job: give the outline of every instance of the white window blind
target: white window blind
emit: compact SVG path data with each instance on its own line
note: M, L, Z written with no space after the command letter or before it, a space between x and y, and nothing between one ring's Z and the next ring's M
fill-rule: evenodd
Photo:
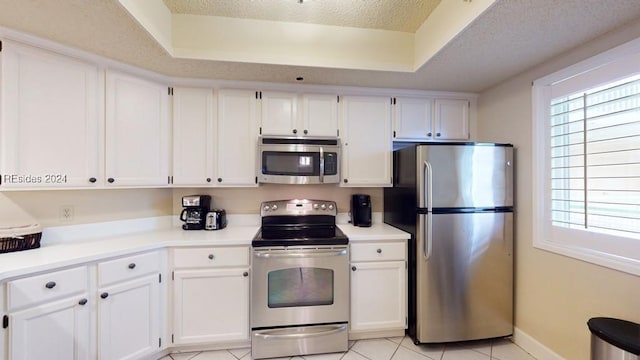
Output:
M580 229L640 239L640 75L628 78L571 95L552 99L550 105L550 141L551 221L553 226Z
M640 38L632 41L538 79L533 84L532 94L533 108L533 154L532 171L534 175L533 243L534 247L635 274L640 276Z

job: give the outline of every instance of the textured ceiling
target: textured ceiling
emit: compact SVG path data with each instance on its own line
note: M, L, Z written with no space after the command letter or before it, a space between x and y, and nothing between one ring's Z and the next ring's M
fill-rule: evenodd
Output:
M295 0L163 0L172 13L240 18L316 24L400 31L414 33L442 0L403 0L399 1L377 0L305 0L302 4Z
M640 24L640 1L636 0L499 0L414 73L379 71L351 70L214 61L179 59L172 59L116 0L0 0L0 26L17 30L72 46L127 63L172 76L228 80L239 80L296 83L295 76L304 76L304 83L315 84L479 92L503 81L533 66L631 22Z

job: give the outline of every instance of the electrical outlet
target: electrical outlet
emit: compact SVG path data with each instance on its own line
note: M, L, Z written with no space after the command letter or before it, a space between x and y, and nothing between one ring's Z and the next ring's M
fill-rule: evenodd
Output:
M74 210L73 206L69 205L62 205L60 208L60 221L66 222L71 221L73 220L74 214Z

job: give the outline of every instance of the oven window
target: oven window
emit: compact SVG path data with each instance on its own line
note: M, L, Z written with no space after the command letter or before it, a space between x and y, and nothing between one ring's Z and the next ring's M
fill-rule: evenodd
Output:
M268 307L273 308L326 305L332 305L334 301L334 274L333 270L329 269L305 267L278 270L269 272L268 277Z
M311 152L274 152L266 151L262 153L262 173L270 175L282 175L305 176L315 176L319 175L319 153Z

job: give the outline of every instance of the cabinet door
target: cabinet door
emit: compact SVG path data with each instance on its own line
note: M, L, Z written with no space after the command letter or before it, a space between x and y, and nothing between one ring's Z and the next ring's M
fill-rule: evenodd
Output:
M26 188L43 187L87 187L96 186L102 178L102 143L100 133L103 122L99 72L96 66L63 56L4 40L3 45L0 77L1 81L0 96L0 170L2 187Z
M432 99L424 98L404 98L398 97L395 102L394 137L397 140L420 141L429 140L433 139L432 120Z
M248 268L226 269L176 270L174 274L173 302L174 310L173 322L174 344L192 344L225 341L249 341L249 283Z
M434 116L435 128L435 140L464 140L469 139L469 100L447 99L437 99L435 102L435 112Z
M337 107L338 103L338 99L337 95L325 94L303 94L302 123L302 135L309 136L333 137L338 136L338 112Z
M159 304L161 295L160 291L158 275L154 274L100 289L98 293L98 347L99 359L138 359L144 356L158 351L160 335L160 318L165 315L160 310Z
M392 151L391 120L391 99L387 97L377 97L345 96L341 101L342 167L343 186L362 186L367 187L391 185L391 157Z
M402 329L406 328L406 281L406 269L404 261L391 261L387 262L352 263L351 280L351 314L350 327L351 331L376 331Z
M214 140L216 135L214 129L213 89L182 88L174 88L173 97L173 185L209 185L213 182L214 152Z
M168 87L164 85L116 72L107 72L106 115L106 169L107 185L144 186L151 186L168 185L170 149L169 133L168 98Z
M302 135L302 129L298 129L297 122L297 95L293 93L277 92L262 92L262 107L261 116L262 124L262 135L280 135L289 136Z
M215 164L216 170L216 184L220 186L257 186L256 170L257 136L258 123L257 118L257 103L255 91L225 89L218 92L218 109L216 158Z
M87 293L82 296L74 297L48 303L10 314L9 359L31 360L52 359L92 359L90 347L92 331L91 332L90 307L87 301Z

